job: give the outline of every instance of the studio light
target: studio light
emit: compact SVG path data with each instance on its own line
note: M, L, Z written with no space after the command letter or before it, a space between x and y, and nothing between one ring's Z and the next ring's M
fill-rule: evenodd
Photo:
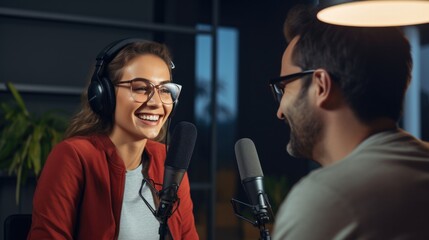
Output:
M330 1L319 0L319 7L321 8L316 17L321 21L328 23L337 25L352 26L374 27L391 26L402 26L429 23L429 0L356 0L352 1L340 0L334 0Z

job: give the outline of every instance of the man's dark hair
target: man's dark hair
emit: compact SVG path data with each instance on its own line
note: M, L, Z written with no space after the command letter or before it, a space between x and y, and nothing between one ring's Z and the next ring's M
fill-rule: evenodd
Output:
M286 20L283 27L284 35L288 43L295 37L301 35L302 33L311 22L314 21L314 13L315 9L312 6L303 4L297 4L288 12Z
M360 120L367 123L381 117L386 117L398 121L401 115L405 93L411 77L412 62L409 43L398 28L391 27L379 28L349 27L332 25L320 22L316 18L314 8L307 7L307 16L303 7L291 10L285 24L285 34L290 40L299 35L299 39L294 49L292 56L292 62L304 70L322 68L328 72L335 83L339 86L346 101Z

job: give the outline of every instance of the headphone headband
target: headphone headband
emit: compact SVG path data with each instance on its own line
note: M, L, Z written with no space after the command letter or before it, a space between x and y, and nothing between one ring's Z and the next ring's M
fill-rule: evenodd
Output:
M124 39L113 42L104 48L97 56L96 60L98 61L102 61L106 63L110 63L111 60L116 56L118 52L126 46L132 43L139 42L143 42L150 43L150 41L144 39L132 38L127 38L125 39Z

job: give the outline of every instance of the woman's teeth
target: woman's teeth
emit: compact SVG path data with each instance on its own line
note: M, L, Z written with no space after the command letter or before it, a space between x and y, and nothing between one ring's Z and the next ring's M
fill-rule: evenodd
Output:
M159 119L159 115L139 115L139 118L143 120L156 121L160 120Z

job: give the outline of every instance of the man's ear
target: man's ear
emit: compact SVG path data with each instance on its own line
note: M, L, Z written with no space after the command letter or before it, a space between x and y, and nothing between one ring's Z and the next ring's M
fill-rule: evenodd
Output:
M317 69L313 75L313 81L316 87L315 91L316 103L319 107L324 109L331 110L337 107L340 102L338 89L334 83L330 75L326 70L322 69Z

